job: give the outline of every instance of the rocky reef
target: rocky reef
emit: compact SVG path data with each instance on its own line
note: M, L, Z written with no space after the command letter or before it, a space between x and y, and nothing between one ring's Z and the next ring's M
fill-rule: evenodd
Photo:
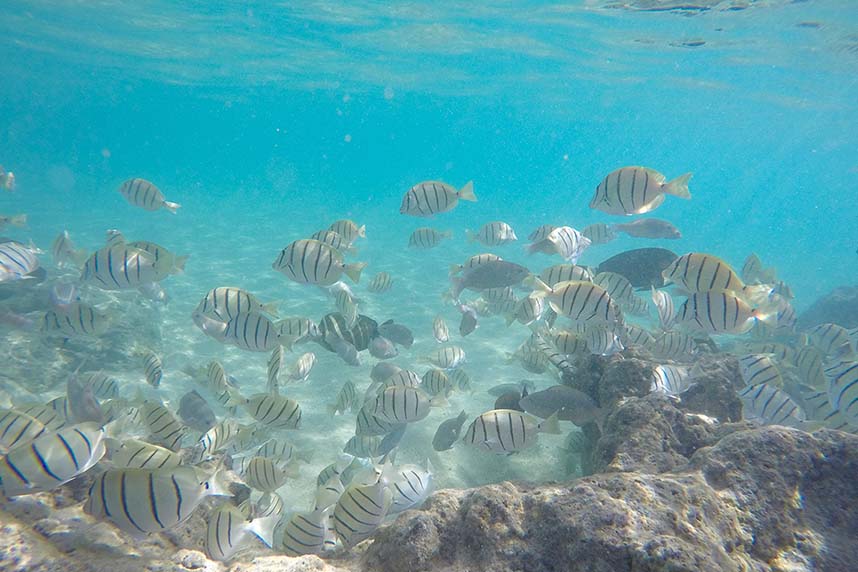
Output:
M797 328L799 332L823 323L836 323L847 328L853 328L858 327L858 286L844 286L835 289L815 302L798 317Z
M703 378L680 400L647 393L650 363L644 359L594 359L582 365L576 384L610 411L601 431L593 425L584 428L581 465L588 476L560 483L505 482L466 490L439 490L420 509L406 512L355 549L323 560L317 557L289 558L258 547L228 566L208 560L202 552L202 516L171 533L133 540L81 513L79 503L85 482L52 493L19 498L0 506L0 570L14 572L46 571L257 572L315 571L418 572L424 571L633 572L847 572L858 559L858 507L852 501L858 494L858 436L830 430L809 433L782 427L755 427L741 420L735 397L735 359L711 355L702 361Z

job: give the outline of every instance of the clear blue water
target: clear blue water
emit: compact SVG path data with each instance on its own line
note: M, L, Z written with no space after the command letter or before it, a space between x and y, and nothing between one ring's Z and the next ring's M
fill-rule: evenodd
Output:
M713 2L710 10L658 11L619 8L598 0L561 4L545 2L423 3L246 2L220 6L205 2L5 2L0 23L0 163L17 174L18 192L0 195L0 214L29 213L29 229L3 232L48 250L53 237L66 228L80 247L98 249L108 228L119 228L128 238L152 240L190 257L186 272L163 282L173 301L158 313L161 340L142 339L165 356L164 396L175 399L190 386L178 368L220 357L245 388L262 390L266 356L223 347L199 333L189 316L207 289L223 285L244 286L264 300L280 300L282 313L320 317L334 306L319 290L290 283L270 267L281 248L343 217L368 226L357 259L369 263L357 292L365 301L362 310L380 319L395 318L413 328L418 343L396 361L403 366L434 349L430 320L441 312L454 327L458 314L441 302L449 265L487 249L537 270L560 260L523 254L524 237L540 223L585 225L619 219L587 208L594 188L607 173L624 165L647 165L672 178L691 170L691 202L670 197L653 215L673 221L685 235L678 242L624 238L587 250L581 262L594 265L617 252L644 246L713 253L738 266L754 251L794 288L799 311L836 286L855 283L858 159L858 9L848 0L746 2L747 10L729 9L735 2ZM308 406L299 445L321 450L294 490L311 493L310 481L349 437L352 419L325 417L324 406L342 382L353 377L366 384L371 359L359 370L348 370L330 354L322 353L310 382L293 390ZM495 319L461 342L483 387L531 376L505 359L529 332ZM471 179L480 200L428 221L400 216L399 203L411 184L437 178L459 187ZM527 458L479 458L457 452L438 468L442 485L466 486L507 477L532 478ZM128 177L146 177L183 208L175 215L132 208L116 190ZM411 460L422 458L437 422L466 406L471 414L491 407L491 398L462 395L406 441ZM493 250L466 243L463 232L495 219L511 223L522 241ZM408 250L409 232L427 223L456 237L431 251ZM395 289L381 297L366 292L367 279L382 269L394 275ZM123 363L120 374L129 387L142 382L141 373ZM119 321L135 293L112 301ZM539 478L562 478L564 469L548 464Z

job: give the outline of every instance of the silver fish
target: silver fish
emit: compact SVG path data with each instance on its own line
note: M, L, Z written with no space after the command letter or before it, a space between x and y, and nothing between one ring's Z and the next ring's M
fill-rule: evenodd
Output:
M451 449L459 437L463 425L467 418L467 413L463 410L457 417L451 418L444 421L439 425L432 440L432 444L435 451L443 451Z
M435 214L449 211L456 207L460 199L476 203L477 199L473 191L473 182L469 181L458 191L453 187L445 183L437 181L426 181L413 186L403 197L400 209L400 214L422 217L429 217Z
M153 184L145 179L138 178L134 178L125 181L121 184L118 190L126 199L129 203L148 211L156 211L162 208L166 209L174 215L181 206L177 203L166 201L162 192Z

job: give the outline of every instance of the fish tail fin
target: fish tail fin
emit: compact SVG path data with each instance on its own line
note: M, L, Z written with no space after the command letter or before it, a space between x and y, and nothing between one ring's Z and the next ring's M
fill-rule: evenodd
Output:
M460 199L472 202L477 202L477 198L474 192L473 187L473 181L468 181L458 192L458 197Z
M357 233L358 237L362 238L366 238L366 225L361 225L358 229Z
M538 277L534 275L530 275L522 281L526 286L530 287L538 294L542 294L544 295L552 292L552 288L543 281Z
M692 176L692 173L686 173L664 184L662 188L663 192L669 194L686 199L691 199L691 195L688 188L688 183Z
M180 204L174 202L164 201L163 206L170 212L174 214L176 213L181 206Z
M173 267L171 271L172 274L180 274L184 273L186 263L190 255L175 256Z
M326 406L326 410L329 415L333 417L338 413L338 408L336 404L330 404Z
M274 543L274 530L276 525L278 524L279 518L265 517L265 518L256 518L247 525L247 530L249 531L259 538L267 547L272 548Z
M451 239L453 236L453 232L452 230L448 230L441 233L441 236L446 239Z
M451 264L449 268L449 276L453 276L457 274L462 270L462 266L457 264Z
M777 311L768 311L762 308L755 308L750 312L756 321L761 323L766 326L773 328L777 326Z
M474 232L469 229L465 229L465 233L468 243L476 242L478 238L478 234Z
M540 251L541 247L540 246L543 241L538 241L529 244L525 246L525 250L528 255L532 255Z
M556 411L552 415L543 421L538 425L538 430L543 433L554 434L558 434L561 432L559 426L558 414Z
M353 246L349 246L347 247L342 249L342 252L351 256L355 256L359 253L359 249L357 247Z
M28 219L28 214L19 214L11 217L9 222L12 226L21 227L26 227Z
M278 317L278 311L279 301L273 301L262 305L262 311L269 314L274 317ZM276 327L279 324L275 324Z
M344 272L355 284L359 283L362 270L366 267L367 263L360 262L358 263L344 265Z

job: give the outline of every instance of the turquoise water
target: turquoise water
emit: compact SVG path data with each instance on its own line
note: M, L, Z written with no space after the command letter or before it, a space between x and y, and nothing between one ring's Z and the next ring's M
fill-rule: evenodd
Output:
M245 3L236 4L149 2L6 2L0 22L0 164L16 174L17 192L0 195L0 214L28 213L29 228L1 232L49 251L52 239L65 228L78 246L93 250L102 246L106 229L119 228L129 239L154 241L190 258L185 272L162 282L172 300L164 307L143 306L142 318L157 332L123 337L112 367L130 397L144 379L132 356L134 343L154 349L164 358L165 376L160 395L174 402L194 384L179 369L220 358L246 394L264 390L267 355L223 346L199 332L189 315L209 288L236 285L280 304L280 314L319 318L334 309L332 298L314 287L295 284L270 268L281 248L344 217L368 227L354 259L369 263L356 290L362 312L379 320L394 318L412 328L418 341L394 361L405 368L435 349L431 321L440 312L454 330L460 315L442 302L449 265L488 250L537 271L561 260L523 252L528 233L542 223L584 225L621 220L587 207L595 187L611 170L628 165L646 165L672 178L691 170L691 202L671 197L652 215L674 222L684 234L678 241L627 238L589 248L580 263L594 266L615 253L646 246L712 253L738 267L754 251L794 289L799 311L836 286L854 283L856 256L858 10L850 1L699 2L710 10L637 10L659 3L590 1L576 3L518 2L460 3ZM541 436L539 450L507 459L458 449L438 455L429 444L437 423L465 408L472 417L491 407L494 398L479 391L452 395L450 406L408 432L400 453L406 461L434 460L439 486L471 486L507 478L564 478L564 464L551 453L564 437ZM304 406L305 426L290 438L316 455L287 488L290 508L307 508L319 468L332 461L353 430L353 416L328 418L324 406L347 378L366 388L373 360L366 356L362 368L348 368L334 355L307 345L320 359L308 382L288 390ZM455 339L468 353L467 367L479 390L527 377L549 386L552 378L530 374L506 359L530 333L520 325L504 328L501 318L486 318L473 336ZM460 187L472 179L478 200L427 221L399 215L399 202L411 185L433 178ZM0 330L20 359L12 375L20 386L46 370L58 383L69 370L55 365L56 354L25 353L35 336L8 329ZM134 208L116 190L130 176L148 178L181 207L177 215ZM492 249L465 242L465 232L495 219L510 223L520 240ZM134 292L92 295L93 301L106 304L118 325L142 305ZM427 251L407 249L410 232L424 225L454 232L454 239ZM383 296L367 292L366 285L379 270L394 276L394 288ZM72 345L76 357L88 355L88 344ZM50 276L55 271L46 252L42 257ZM547 460L534 474L533 458Z

